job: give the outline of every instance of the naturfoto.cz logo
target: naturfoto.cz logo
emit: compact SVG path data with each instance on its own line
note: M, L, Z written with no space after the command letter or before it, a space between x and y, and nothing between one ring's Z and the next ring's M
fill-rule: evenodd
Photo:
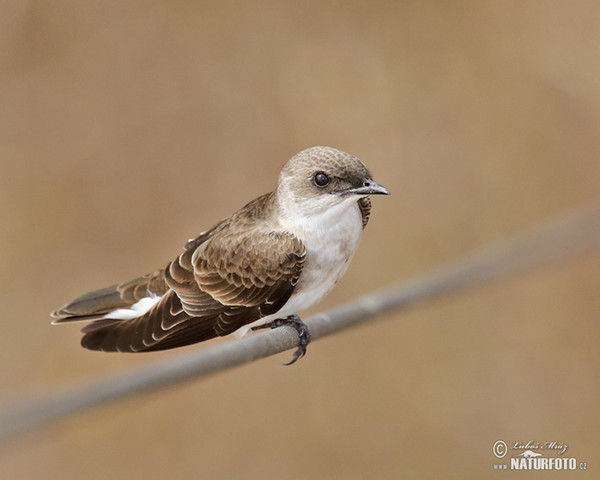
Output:
M507 443L502 440L497 440L492 447L492 451L495 457L499 459L504 459L511 450L515 452L508 459L509 463L499 463L493 465L494 470L587 470L587 462L578 461L576 458L562 456L568 450L568 445L564 443L555 441L545 442L536 442L531 440L526 443L517 441L512 443L510 447ZM559 456L545 456L544 453L549 453Z

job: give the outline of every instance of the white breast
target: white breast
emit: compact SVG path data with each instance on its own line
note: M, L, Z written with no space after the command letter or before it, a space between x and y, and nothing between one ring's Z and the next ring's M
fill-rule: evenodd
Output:
M346 271L354 254L358 247L362 232L362 217L355 198L337 205L321 213L306 217L287 218L283 223L286 230L295 235L302 241L307 251L305 263L297 286L291 298L277 314L277 318L293 314L310 307L318 302L330 292Z

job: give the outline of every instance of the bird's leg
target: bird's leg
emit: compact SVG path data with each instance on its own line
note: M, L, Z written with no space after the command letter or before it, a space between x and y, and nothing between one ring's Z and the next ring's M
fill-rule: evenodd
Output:
M299 338L299 342L298 347L294 353L292 360L284 365L291 365L306 354L306 346L310 343L311 339L309 330L306 324L301 320L299 316L294 314L282 319L276 319L266 324L257 326L252 328L253 331L266 328L269 328L273 329L282 326L289 326L293 328L297 331Z

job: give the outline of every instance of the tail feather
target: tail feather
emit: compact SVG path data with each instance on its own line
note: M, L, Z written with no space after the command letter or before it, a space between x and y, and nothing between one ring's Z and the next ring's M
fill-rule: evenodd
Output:
M119 290L119 285L116 284L111 286L84 294L76 298L51 314L51 316L57 319L56 323L73 319L79 319L83 320L86 317L96 317L118 308L125 308L130 305L123 299Z
M153 273L145 275L123 283L113 285L81 295L51 314L54 319L54 324L86 320L96 320L115 310L129 308L143 298L150 296L162 296L168 289L164 277L164 268Z
M106 313L99 313L99 314L72 316L58 317L54 318L51 322L52 325L58 325L67 323L86 322L102 319L105 317ZM60 312L54 312L52 315L54 317Z

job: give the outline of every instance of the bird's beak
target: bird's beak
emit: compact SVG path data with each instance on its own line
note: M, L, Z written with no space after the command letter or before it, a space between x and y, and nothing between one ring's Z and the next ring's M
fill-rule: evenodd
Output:
M346 190L339 192L345 194L370 195L390 195L390 192L383 186L379 184L372 180L369 179L364 182L362 186Z

